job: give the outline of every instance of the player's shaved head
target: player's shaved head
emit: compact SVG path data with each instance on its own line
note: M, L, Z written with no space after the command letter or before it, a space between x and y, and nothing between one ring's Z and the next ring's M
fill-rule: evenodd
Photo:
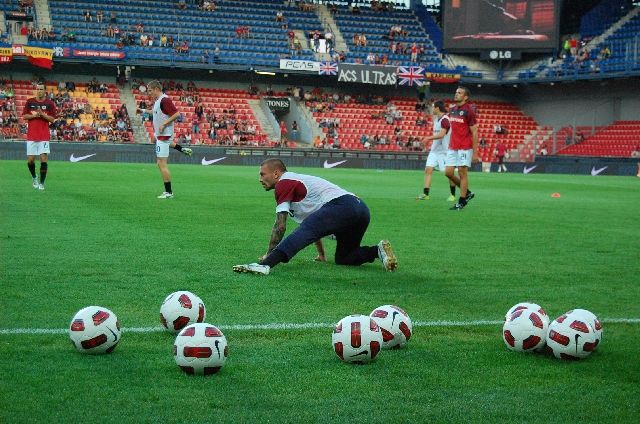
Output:
M286 172L287 171L286 166L283 162L282 160L275 158L269 158L271 159L267 159L261 163L261 166L266 166L269 170L273 171L278 170L282 172Z

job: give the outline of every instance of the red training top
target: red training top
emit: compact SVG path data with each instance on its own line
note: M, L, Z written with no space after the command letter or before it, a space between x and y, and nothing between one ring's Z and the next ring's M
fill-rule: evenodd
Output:
M449 149L454 150L468 150L473 148L473 141L470 127L476 125L476 116L475 107L468 103L466 103L461 106L456 105L449 111L448 116L451 127L451 133L449 145Z
M27 141L50 141L49 123L45 118L35 118L28 121ZM45 112L48 116L57 117L57 109L54 103L50 99L46 98L42 101L38 101L35 97L27 100L22 114L31 114L37 111Z

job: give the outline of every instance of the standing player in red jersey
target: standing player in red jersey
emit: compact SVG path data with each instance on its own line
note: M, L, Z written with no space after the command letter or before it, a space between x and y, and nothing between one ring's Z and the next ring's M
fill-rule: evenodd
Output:
M156 149L157 163L163 179L164 185L164 192L157 197L160 199L168 199L173 197L171 182L171 176L168 167L169 148L175 149L188 156L192 155L192 148L183 147L173 141L174 135L174 123L178 118L180 114L172 101L162 90L162 86L159 81L155 80L147 84L147 92L150 98L153 102L153 119L154 135L156 139ZM145 109L140 111L144 113Z
M26 103L23 112L23 118L27 123L27 135L26 139L27 159L28 168L31 174L33 187L43 191L48 169L48 155L50 152L50 137L49 124L55 121L57 113L57 109L55 105L46 95L46 89L44 84L36 84L36 90L35 97L29 98ZM36 176L35 167L35 159L37 155L40 159L40 179Z
M449 146L445 162L446 168L446 175L452 183L460 186L460 197L458 201L450 210L462 210L475 195L468 187L468 170L471 166L471 164L480 161L477 154L478 140L478 132L475 107L468 102L470 95L470 91L465 87L459 86L456 91L454 98L456 105L450 109L448 116L451 128L451 134ZM454 176L454 171L457 166L459 177Z

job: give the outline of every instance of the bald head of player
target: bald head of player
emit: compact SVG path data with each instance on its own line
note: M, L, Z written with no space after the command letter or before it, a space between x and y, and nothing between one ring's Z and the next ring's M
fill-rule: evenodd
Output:
M280 178L287 170L285 164L279 159L271 158L273 159L268 159L262 162L260 169L260 182L264 189L267 191L274 189L276 184Z

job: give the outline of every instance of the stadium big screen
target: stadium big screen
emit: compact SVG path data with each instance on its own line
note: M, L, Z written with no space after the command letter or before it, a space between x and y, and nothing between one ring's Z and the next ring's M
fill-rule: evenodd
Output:
M516 49L541 52L553 50L558 47L559 9L559 0L443 0L444 12L444 47L448 52L476 51L486 49Z

